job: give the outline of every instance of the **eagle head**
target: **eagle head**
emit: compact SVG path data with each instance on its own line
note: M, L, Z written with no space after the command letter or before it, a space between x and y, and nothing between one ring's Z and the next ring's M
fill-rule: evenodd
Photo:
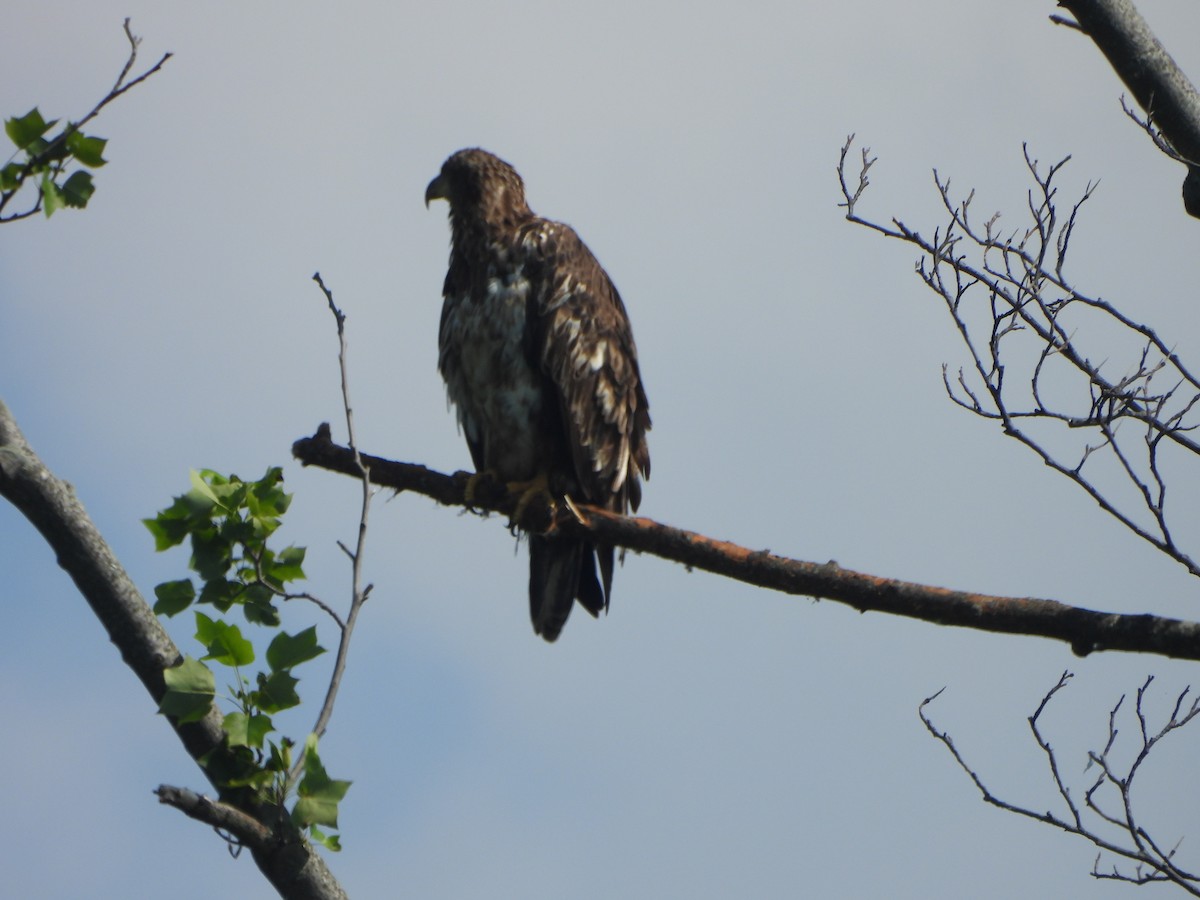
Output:
M452 222L457 226L473 223L496 227L511 226L532 215L525 200L524 185L520 176L511 165L487 151L476 148L459 150L445 161L439 173L429 184L424 194L427 208L432 199L448 200Z

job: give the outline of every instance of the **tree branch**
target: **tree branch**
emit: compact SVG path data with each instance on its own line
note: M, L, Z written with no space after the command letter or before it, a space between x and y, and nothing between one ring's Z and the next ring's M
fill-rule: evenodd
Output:
M1069 158L1044 168L1025 151L1025 162L1036 186L1028 195L1029 225L1007 234L1000 233L998 212L981 225L972 215L973 192L956 201L948 179L933 178L949 220L928 239L896 217L888 225L871 222L856 211L869 182L866 173L874 161L864 148L857 186L846 169L853 135L841 149L837 170L848 220L919 249L918 275L942 300L969 355L974 377L959 370L956 388L945 365L942 378L951 401L977 415L1001 423L1004 433L1036 453L1043 463L1076 484L1125 527L1200 577L1200 560L1176 540L1172 523L1187 504L1169 503L1161 450L1200 458L1200 444L1193 435L1200 426L1200 382L1174 349L1149 326L1136 322L1107 301L1085 295L1071 283L1063 269L1081 207L1095 188L1090 183L1065 216L1060 215L1056 177ZM987 294L986 306L967 297L975 289Z
M1135 714L1140 727L1140 748L1132 763L1120 768L1111 757L1118 738L1117 717L1125 698L1121 698L1110 713L1106 745L1101 752L1089 751L1089 768L1094 765L1102 772L1084 794L1085 809L1121 833L1127 842L1111 839L1100 833L1084 815L1062 775L1062 762L1041 730L1040 719L1053 697L1067 686L1073 675L1065 671L1055 686L1050 689L1028 721L1034 740L1046 757L1058 795L1070 815L1064 817L1042 807L1016 804L1002 799L989 790L978 773L964 758L949 734L936 729L926 710L942 691L921 702L918 712L922 722L933 737L942 743L979 790L984 801L1003 810L1056 827L1093 843L1099 850L1092 872L1092 877L1138 884L1170 881L1194 896L1200 896L1200 877L1180 866L1175 859L1175 849L1163 851L1139 822L1132 811L1132 792L1135 776L1159 740L1185 726L1200 713L1200 700L1194 700L1185 710L1184 705L1189 688L1180 694L1170 717L1156 735L1148 734L1144 698L1154 676L1149 677L1137 693ZM1136 870L1131 874L1114 865L1110 872L1101 872L1100 865L1104 852L1136 863ZM1122 809L1119 815L1109 813L1098 805L1096 793L1106 787L1116 795Z
M192 818L210 825L224 837L239 847L246 846L260 850L267 848L273 839L273 832L252 816L229 804L197 793L188 789L161 784L154 792L161 803L175 808Z
M1060 0L1058 5L1068 10L1075 16L1080 30L1092 39L1151 120L1157 126L1178 155L1188 161L1189 170L1183 189L1185 209L1194 217L1200 216L1200 95L1156 37L1130 0Z
M354 456L356 470L361 483L360 515L354 549L350 550L339 543L351 561L351 597L349 609L344 621L328 610L338 624L340 629L339 642L333 669L325 698L312 732L319 738L323 736L330 720L344 673L352 637L359 613L370 595L373 585L362 586L363 562L371 501L373 497L369 468L363 461L357 449L353 410L349 389L347 357L347 343L345 335L345 314L336 304L331 292L318 272L312 277L324 295L336 323L339 349L338 356L342 398L350 449ZM303 762L298 760L290 775L293 781L298 778Z
M557 507L529 503L516 525L526 531L557 531L653 555L772 590L844 603L862 612L878 611L936 623L996 632L1038 636L1064 641L1079 655L1104 650L1124 650L1200 661L1200 624L1156 616L1103 613L1042 599L1002 597L935 587L869 575L841 568L835 562L817 563L794 560L658 523L646 518L621 516L595 507L570 503ZM477 513L495 512L513 517L517 504L504 487L487 476L480 477L469 505L465 494L469 473L444 474L421 466L361 454L374 485L423 494L444 505L462 507ZM295 441L292 454L303 463L362 478L352 449L333 444L328 424L322 424L314 436Z
M164 670L183 661L180 653L68 485L50 471L27 442L7 406L0 399L0 495L13 504L38 529L107 632L126 664L133 670L157 704L165 693ZM304 900L331 900L346 896L319 855L286 819L271 826L263 824L273 811L255 808L245 797L226 794L220 799L243 810L271 834L271 840L252 848L257 865L282 897ZM191 757L199 764L211 782L215 780L210 773L232 766L219 711L214 705L202 720L190 724L169 720Z
M37 157L30 159L18 177L16 187L0 193L0 213L19 192L29 174L35 171L37 166L61 151L69 137L99 115L108 104L160 71L173 54L169 52L164 53L155 64L132 80L126 81L136 62L141 38L133 34L130 25L130 19L126 18L123 25L125 34L130 46L129 55L113 86L105 96L78 122L70 123L40 151ZM34 204L26 210L5 216L0 214L0 224L12 222L33 216L42 210L44 198L40 186Z

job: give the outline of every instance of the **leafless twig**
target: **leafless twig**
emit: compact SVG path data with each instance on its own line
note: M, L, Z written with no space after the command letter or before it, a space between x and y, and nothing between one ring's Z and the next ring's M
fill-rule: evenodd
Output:
M998 422L1006 434L1028 447L1048 466L1071 480L1123 525L1199 576L1200 565L1174 535L1178 510L1191 508L1191 497L1170 505L1165 457L1188 458L1200 455L1195 431L1200 425L1200 382L1172 347L1153 330L1104 300L1085 295L1071 283L1064 268L1081 210L1097 186L1089 183L1064 214L1057 179L1069 158L1044 168L1025 150L1025 162L1034 184L1027 197L1028 224L1007 232L1000 229L998 213L981 224L972 215L973 193L956 200L947 181L934 172L934 181L948 220L929 239L897 218L887 225L864 218L857 212L866 186L866 171L874 161L864 149L858 185L852 189L846 170L853 135L841 149L838 172L848 220L920 250L916 273L942 300L968 354L971 373L961 367L954 378L946 365L942 375L949 399L975 415Z
M1138 690L1133 714L1138 724L1138 748L1132 763L1122 768L1115 759L1118 736L1118 717L1125 698L1121 698L1110 712L1107 738L1103 750L1088 752L1089 766L1097 767L1100 773L1084 793L1081 807L1062 774L1061 761L1042 731L1040 720L1051 700L1067 686L1073 675L1065 671L1028 720L1035 742L1043 752L1066 815L1005 801L988 790L978 772L966 761L947 732L937 730L927 713L927 708L943 691L939 691L919 704L919 717L931 735L942 743L979 790L984 801L1003 810L1050 825L1087 840L1100 849L1091 873L1095 878L1126 881L1134 883L1171 882L1195 896L1200 896L1200 876L1183 868L1175 859L1179 845L1164 851L1134 815L1133 807L1133 781L1155 746L1168 735L1184 727L1200 713L1200 699L1187 700L1191 688L1185 688L1178 697L1171 714L1161 728L1154 732L1148 724L1145 703L1152 676ZM1135 863L1133 872L1124 871L1116 864L1104 872L1100 867L1105 853ZM1101 791L1115 796L1120 812L1113 813L1100 802ZM1115 833L1111 836L1100 833L1105 827ZM1099 820L1094 825L1088 814Z
M330 310L336 321L339 349L338 355L344 411L349 443L361 484L361 503L356 542L352 551L339 542L351 561L352 589L350 607L343 622L328 606L306 595L329 613L339 625L340 637L334 667L325 699L313 730L318 738L324 734L331 716L339 687L344 673L350 642L359 613L370 595L373 585L362 585L363 562L370 507L373 491L369 468L358 451L348 382L347 347L345 332L345 314L336 305L331 291L327 288L318 272L312 277L325 296Z

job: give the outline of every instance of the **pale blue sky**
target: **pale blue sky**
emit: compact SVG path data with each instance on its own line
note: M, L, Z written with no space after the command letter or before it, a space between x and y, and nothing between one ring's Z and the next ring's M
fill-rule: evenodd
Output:
M0 392L45 460L73 485L143 591L182 571L181 554L156 556L140 521L186 488L189 466L232 470L250 478L281 462L296 498L285 537L308 546L312 590L337 603L349 579L336 540L352 537L358 490L346 479L290 463L291 441L340 416L333 324L310 274L319 269L349 317L352 386L364 449L450 471L470 464L436 372L436 333L448 239L444 208L424 209L423 188L452 150L478 144L510 160L525 177L533 209L574 225L613 276L631 312L654 418L645 515L788 555L952 587L1054 598L1106 610L1198 616L1195 584L1019 447L944 399L939 366L964 362L949 321L912 273L912 255L842 221L833 164L851 130L880 156L863 213L934 228L933 166L1017 227L1026 197L1021 141L1046 162L1074 153L1063 191L1102 181L1074 241L1075 281L1155 324L1195 358L1198 225L1179 208L1181 174L1120 114L1118 80L1088 40L1048 22L1053 2L795 3L710 4L513 2L177 4L8 0L0 61L0 114L81 115L104 92L124 60L123 17L144 37L143 61L176 52L163 72L112 107L90 130L111 140L90 209L5 228L0 246ZM1195 678L1195 666L1110 654L1079 661L1059 644L945 629L767 593L636 555L617 573L611 614L598 623L577 612L554 647L533 637L526 614L526 561L497 519L483 521L408 496L375 504L366 571L374 586L323 756L332 775L355 780L341 811L345 850L330 863L353 897L1122 897L1134 889L1091 880L1090 846L988 808L916 718L919 700L948 685L933 712L998 792L1040 808L1054 800L1024 720L1065 667L1080 675L1046 723L1073 776L1102 739L1108 707L1152 672L1172 692ZM249 858L231 862L218 839L150 794L160 782L203 788L202 779L27 522L0 506L6 623L0 643L5 890L28 897L271 895ZM1180 736L1192 756L1166 756L1140 808L1166 841L1200 835L1194 802L1181 794L1199 737ZM1143 11L1184 68L1200 79L1200 8L1185 0L1143 0ZM169 625L182 647L194 650L186 620ZM315 702L324 662L301 683ZM291 720L299 736L316 711Z

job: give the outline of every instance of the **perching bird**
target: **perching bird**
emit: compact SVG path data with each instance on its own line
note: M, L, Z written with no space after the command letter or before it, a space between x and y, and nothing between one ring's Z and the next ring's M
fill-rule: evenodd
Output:
M439 335L439 367L478 472L489 472L519 491L543 490L620 513L639 507L642 478L649 476L650 462L646 438L650 419L630 323L618 292L594 256L569 226L539 217L527 206L522 178L509 164L482 149L464 149L450 156L426 189L425 201L448 200L451 246ZM530 611L535 632L550 642L559 636L576 598L595 617L611 599L614 548L553 535L530 534Z

